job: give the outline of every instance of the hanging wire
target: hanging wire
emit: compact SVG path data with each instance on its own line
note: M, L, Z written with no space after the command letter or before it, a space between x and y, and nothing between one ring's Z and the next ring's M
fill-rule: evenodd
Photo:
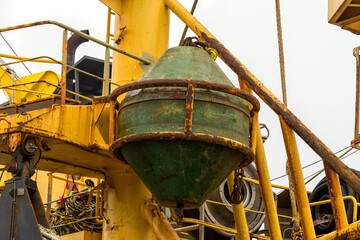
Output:
M11 46L10 44L1 33L0 31L0 35L12 51L17 57L18 55L15 51ZM31 75L32 73L25 64L26 63L22 62L23 65L27 70Z
M319 170L318 172L314 173L309 176L304 179L306 179L311 178L304 183L307 184L317 177L318 176L325 170L323 169ZM352 155L358 151L359 151L359 149L355 149L357 150L351 153L346 156L343 155L347 154L350 150L353 150L351 149L345 153L341 156L345 156L341 158L342 157L338 157L342 160L343 160L348 157Z
M320 159L303 167L301 168L303 169L307 168L316 164L323 161L324 160ZM352 147L352 145L356 144L358 143L355 143L342 149L334 153L337 154ZM273 181L283 178L287 176L286 174L279 176L272 179L270 180Z
M182 44L185 38L188 28L188 27L186 24L185 27L183 31L179 45L180 46L182 46ZM194 0L194 1L191 11L190 10L191 15L193 15L197 5L198 1L199 0Z

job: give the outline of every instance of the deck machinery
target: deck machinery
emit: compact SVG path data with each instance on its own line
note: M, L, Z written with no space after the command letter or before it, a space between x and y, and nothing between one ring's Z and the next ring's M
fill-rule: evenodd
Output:
M0 201L0 219L1 239L41 239L37 223L48 226L36 185L30 178L34 172L34 167L43 170L105 178L105 190L103 239L180 239L160 209L159 204L176 209L177 217L181 220L183 208L198 208L227 176L231 192L234 185L234 169L241 169L254 160L257 169L268 228L268 236L249 233L242 201L233 203L236 239L282 239L280 228L258 121L259 101L252 95L253 91L279 115L301 222L303 239L360 239L359 222L348 224L339 183L339 176L358 193L360 193L360 179L344 164L285 106L202 25L183 7L175 0L100 0L115 12L115 44L110 45L70 27L54 21L45 21L4 28L0 32L48 24L55 25L63 29L63 56L61 62L50 58L49 62L61 64L63 71L55 90L42 92L28 90L38 96L32 101L26 100L1 108L0 128L1 146L0 161L14 177L7 182ZM105 62L103 96L93 97L91 105L81 105L76 101L67 97L66 93L75 94L66 90L67 48L68 32L72 32L97 43L105 47ZM332 206L335 216L336 231L317 238L315 233L295 139L295 131L323 159ZM168 50L169 20L171 10L197 35L198 40L187 45ZM234 88L212 58L217 54L239 77L241 89ZM109 80L109 50L113 50L112 79ZM28 92L27 88L15 89L23 83L14 83L6 88ZM55 85L43 79L38 84Z

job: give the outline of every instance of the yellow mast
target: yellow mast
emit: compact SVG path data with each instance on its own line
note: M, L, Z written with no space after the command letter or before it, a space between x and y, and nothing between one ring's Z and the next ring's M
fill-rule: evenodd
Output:
M163 0L134 0L130 1L120 0L103 0L103 2L110 7L116 12L115 21L115 41L114 46L152 61L156 60L168 49L169 27L169 12ZM109 224L105 224L103 231L103 240L112 239L156 239L155 235L151 227L146 221L141 212L141 206L145 203L146 199L150 198L151 194L136 174L129 167L128 171L118 171L114 169L108 172L109 182L109 188L105 193L105 217L110 220ZM122 85L136 81L143 75L147 66L123 55L114 52L113 59L113 63L112 81Z

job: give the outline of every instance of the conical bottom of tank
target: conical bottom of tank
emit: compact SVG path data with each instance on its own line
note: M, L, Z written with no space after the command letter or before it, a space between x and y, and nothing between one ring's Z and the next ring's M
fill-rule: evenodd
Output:
M212 193L219 185L244 158L243 154L233 149L219 145L193 141L176 140L172 141L155 140L153 141L143 141L127 144L118 150L133 168L161 205L168 207L175 207L181 204L187 209L199 207Z

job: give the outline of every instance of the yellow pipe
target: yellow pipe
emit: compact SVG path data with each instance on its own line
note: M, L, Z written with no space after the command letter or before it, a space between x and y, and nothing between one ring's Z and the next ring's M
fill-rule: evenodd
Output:
M146 219L153 229L156 236L158 240L178 240L180 239L178 235L162 211L160 210L159 205L150 199L149 199L140 207L142 208L142 212Z
M353 222L355 222L357 221L357 217L358 207L355 206L359 206L359 204L353 196L345 196L344 195L343 200L351 200L353 203ZM310 203L311 208L313 206L317 206L319 205L331 203L331 200L324 200L322 201L321 201Z
M269 230L270 237L275 240L282 239L282 236L276 207L273 194L269 172L266 157L261 134L260 128L258 120L258 113L255 113L252 119L252 134L251 138L255 138L256 141L252 142L252 150L256 145L255 152L255 162L259 180L261 193L263 198L263 202L265 210L266 218ZM252 91L247 83L239 76L239 84L243 90L252 93Z
M256 153L255 162L259 180L260 184L260 188L263 199L264 209L265 207L266 219L268 224L269 232L271 239L277 240L282 238L279 221L277 217L277 211L274 199L268 167L267 163L259 124L257 119L258 118L254 119L253 127L255 131L256 137Z
M237 232L235 235L235 239L238 240L249 240L250 238L246 216L244 208L243 201L242 201L238 204L232 204L233 212L235 223L235 228ZM228 189L229 189L230 196L233 190L234 180L234 172L232 172L227 178Z
M305 238L306 239L315 239L316 237L314 226L307 194L303 176L301 164L297 147L296 142L295 135L292 129L285 123L280 116L280 122L283 134L284 141L286 149L292 180L295 190L296 199L300 216L301 216L301 222Z
M359 232L360 226L360 221L359 221L352 224L351 224L340 230L335 231L319 238L316 239L319 240L332 240L337 239L356 240L360 239L360 230Z
M341 188L339 178L338 176L333 169L331 169L329 165L325 162L324 161L324 166L326 177L332 207L334 214L334 218L337 231L343 229L348 226L348 222L346 214L346 212L343 200Z
M60 63L61 65L61 61L48 60L44 59L35 59L24 57L11 55L0 53L0 57L8 58L11 59L15 59L25 61L37 62L46 63L53 63L57 64Z
M277 188L287 190L289 190L289 187L281 185L276 184L272 184L270 185L274 188ZM254 179L243 177L242 179L245 181L250 182L256 184L260 185L259 184L259 181ZM311 194L312 191L307 191L308 194Z
M205 201L211 203L225 206L232 207L232 205L228 204L215 201L209 200L207 200ZM245 208L243 209L246 211L262 214L265 214L265 212L253 210ZM287 219L292 219L292 217L284 215L278 214L278 217L289 218Z
M237 234L237 231L234 229L226 227L219 225L214 224L207 222L196 219L190 218L183 218L183 222L186 223L197 224L214 229L223 231L234 234Z
M48 174L50 180L50 177L56 179L64 181L68 181L72 182L72 181L64 177L59 176L49 173L51 174ZM79 181L75 181L76 184L87 187L88 186L84 183Z

